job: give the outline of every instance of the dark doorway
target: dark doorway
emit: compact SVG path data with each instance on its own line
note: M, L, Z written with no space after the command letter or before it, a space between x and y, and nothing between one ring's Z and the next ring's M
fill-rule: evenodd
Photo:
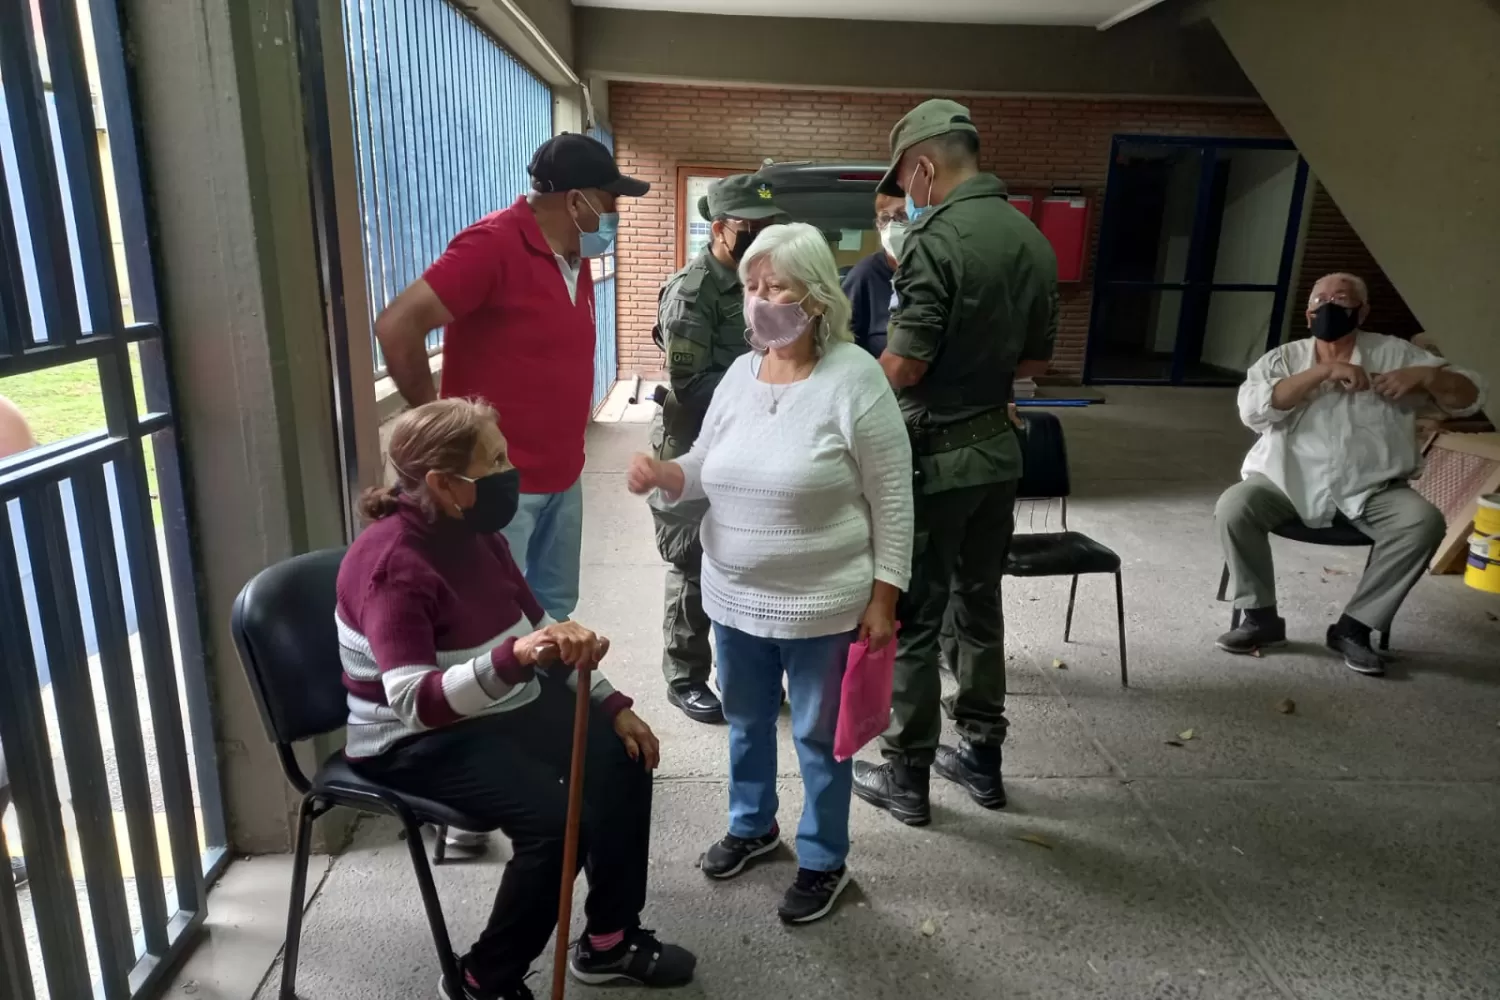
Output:
M1187 384L1235 384L1258 355L1280 340L1307 168L1288 141L1193 139L1123 135L1114 139L1095 274L1096 283L1085 369L1085 381Z

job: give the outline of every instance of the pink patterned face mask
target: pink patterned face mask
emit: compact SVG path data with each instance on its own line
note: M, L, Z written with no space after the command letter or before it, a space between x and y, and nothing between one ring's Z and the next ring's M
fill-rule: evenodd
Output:
M749 329L749 341L753 348L760 351L784 348L795 342L810 331L813 319L802 306L801 301L793 303L778 303L753 295L746 295L744 302L744 313Z

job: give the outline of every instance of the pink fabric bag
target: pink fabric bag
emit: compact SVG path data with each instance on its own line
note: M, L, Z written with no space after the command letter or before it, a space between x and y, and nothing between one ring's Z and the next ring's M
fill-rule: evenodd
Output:
M864 746L888 728L892 703L893 672L897 643L894 637L881 650L871 651L865 641L853 642L849 649L845 674L842 680L840 708L835 735L834 754L836 761L842 762L851 758Z

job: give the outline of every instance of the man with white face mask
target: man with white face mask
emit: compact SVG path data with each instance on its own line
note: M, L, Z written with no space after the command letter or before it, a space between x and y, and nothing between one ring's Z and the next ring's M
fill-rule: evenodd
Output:
M887 327L895 301L893 278L904 243L908 220L904 199L893 195L877 194L875 200L876 224L883 248L857 263L844 278L842 287L853 308L851 323L856 343L878 358L885 351Z
M1000 808L1006 801L1001 775L1001 745L1006 734L1004 629L999 593L1013 526L1012 508L1021 471L1021 452L1008 412L1014 378L1045 372L1057 329L1057 260L1047 241L1031 223L1007 204L1004 183L979 169L979 134L965 107L950 100L929 100L906 115L891 132L891 168L879 186L881 193L904 197L910 222L894 280L897 299L881 364L897 392L918 469L911 582L899 608L900 632L893 693L893 723L882 739L883 765L855 764L855 794L911 826L930 823L929 773L959 784L984 808ZM938 661L940 647L956 675L957 693L942 700ZM961 739L957 746L940 744L945 707ZM945 612L951 621L951 636L944 635Z

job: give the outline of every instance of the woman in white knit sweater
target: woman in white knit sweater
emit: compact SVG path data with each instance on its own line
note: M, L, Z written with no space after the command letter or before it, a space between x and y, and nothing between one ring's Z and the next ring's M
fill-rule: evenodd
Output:
M799 869L778 910L783 921L808 923L829 913L849 879L846 863L852 766L832 757L842 678L851 642L865 639L875 650L894 640L896 599L908 581L912 535L911 452L900 409L877 361L851 341L849 303L841 290L834 257L819 229L803 224L768 227L751 245L740 265L751 351L733 363L716 390L694 449L675 463L635 456L628 477L636 494L658 489L670 500L708 498L711 507L701 527L703 607L715 624L719 684L730 732L730 818L728 835L704 854L702 869L713 878L728 879L777 847L776 734L784 672L806 800L796 838Z

